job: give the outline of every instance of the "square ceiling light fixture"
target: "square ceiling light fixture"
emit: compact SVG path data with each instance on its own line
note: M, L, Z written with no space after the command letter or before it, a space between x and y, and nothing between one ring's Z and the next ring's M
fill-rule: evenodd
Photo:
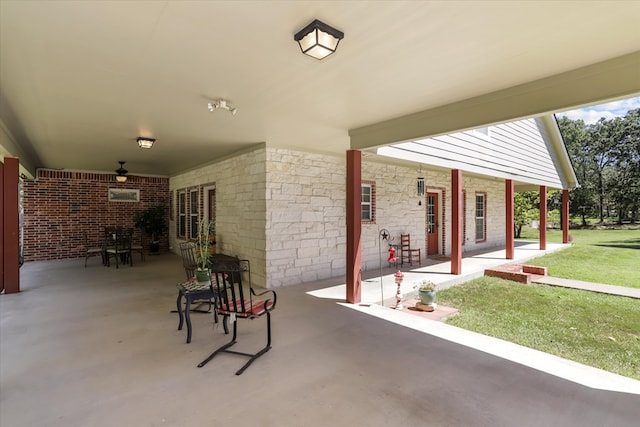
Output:
M152 138L138 137L137 142L140 148L144 148L148 149L152 148L153 145L156 140Z
M294 39L299 45L303 53L319 60L321 60L335 52L339 42L344 37L344 33L316 19L294 35Z

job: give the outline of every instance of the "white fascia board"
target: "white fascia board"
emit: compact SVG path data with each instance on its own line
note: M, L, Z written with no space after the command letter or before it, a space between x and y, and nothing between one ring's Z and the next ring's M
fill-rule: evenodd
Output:
M511 179L518 182L538 186L546 186L550 188L559 189L563 189L563 183L556 180L536 178L522 174L510 173L492 168L479 166L469 163L458 161L454 161L441 157L419 153L403 149L402 146L408 143L398 144L393 146L381 147L377 149L377 154L383 156L419 163L426 165L431 165L449 169L459 169L463 171L494 178L507 179Z
M563 185L563 189L573 189L580 186L576 176L562 136L556 121L555 115L545 115L535 120L542 125L546 131L548 138L544 139L556 167L558 174Z

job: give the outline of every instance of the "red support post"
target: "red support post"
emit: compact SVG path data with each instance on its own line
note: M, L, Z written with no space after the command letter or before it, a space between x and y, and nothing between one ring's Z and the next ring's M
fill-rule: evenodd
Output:
M540 217L539 230L539 250L546 250L546 246L547 214L547 186L540 186L540 194L539 213Z
M1 172L2 200L0 208L1 216L0 222L2 229L2 273L0 281L0 289L3 289L5 294L16 293L20 291L19 258L19 214L18 199L19 177L19 162L17 158L5 157L3 166Z
M356 150L348 150L346 165L347 169L346 174L346 300L350 303L357 303L361 302L361 152Z
M505 192L506 210L505 214L506 222L506 259L514 259L515 246L514 239L515 230L514 229L515 225L514 214L514 185L513 180L507 179L505 182Z
M562 243L569 243L569 189L563 189L562 198Z
M463 214L462 209L463 205L462 180L462 171L458 169L451 170L452 216L451 261L451 274L458 275L462 274L462 236L463 232L462 228L463 222Z

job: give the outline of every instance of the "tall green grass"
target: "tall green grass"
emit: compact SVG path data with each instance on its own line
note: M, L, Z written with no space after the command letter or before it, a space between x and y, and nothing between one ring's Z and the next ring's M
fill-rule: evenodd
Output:
M490 277L485 277L438 292L438 304L459 308L460 314L448 319L447 323L466 329L512 342L615 373L640 380L640 301L636 299L601 294L585 291L542 285L526 285Z
M568 249L531 260L528 264L547 267L549 275L559 277L613 285L640 288L640 229L633 230L627 229L580 229L570 231L573 245ZM547 242L561 242L562 238L561 230L547 230ZM538 238L538 230L525 228L522 235L523 239L534 240Z

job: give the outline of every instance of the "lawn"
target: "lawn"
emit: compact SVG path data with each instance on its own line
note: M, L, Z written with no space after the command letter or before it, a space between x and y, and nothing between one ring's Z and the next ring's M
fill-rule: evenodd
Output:
M553 276L613 285L640 288L640 229L579 229L570 231L573 246L562 251L531 260L528 264L548 267L548 275ZM561 242L562 235L560 230L547 230L547 242ZM522 238L526 240L537 239L539 230L524 228Z
M543 285L525 285L496 278L485 277L438 292L438 304L459 308L461 313L451 318L446 323L469 330L502 339L615 373L640 380L640 302L636 299L607 295L590 292Z

